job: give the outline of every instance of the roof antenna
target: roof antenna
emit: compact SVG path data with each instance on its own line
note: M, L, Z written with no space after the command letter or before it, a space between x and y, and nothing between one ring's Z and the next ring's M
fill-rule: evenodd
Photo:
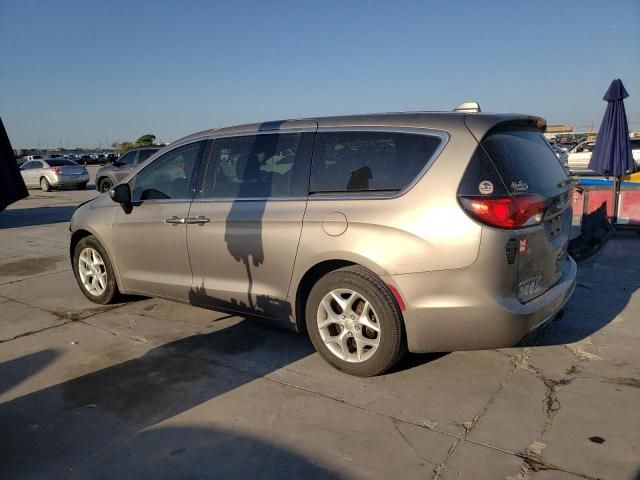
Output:
M454 110L456 112L472 113L481 112L481 109L479 103L474 101L475 102L465 102L456 107Z

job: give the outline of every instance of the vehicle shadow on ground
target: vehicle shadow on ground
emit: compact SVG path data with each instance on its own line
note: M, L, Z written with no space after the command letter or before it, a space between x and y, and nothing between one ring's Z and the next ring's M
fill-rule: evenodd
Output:
M620 231L615 234L615 241L609 241L595 256L578 263L578 273L575 291L561 315L545 326L522 341L520 346L542 346L570 344L583 340L604 328L624 311L633 295L640 287L640 266L633 259L634 252L640 247L640 238L631 231ZM622 271L626 272L626 277L622 278Z
M22 227L35 226L57 223L68 222L72 216L77 207L75 206L53 206L51 207L19 208L6 210L0 213L0 229L18 228Z
M311 354L313 349L307 340L293 333L248 321L244 321L216 332L191 336L151 349L143 355L16 398L0 405L0 473L3 478L18 478L31 474L57 478L69 478L69 468L80 471L102 461L106 454L128 442L126 448L130 448L134 435L157 437L160 444L171 443L172 448L167 451L157 447L153 441L142 440L137 457L142 464L135 467L155 469L171 457L170 453L180 449L197 456L193 461L197 464L210 462L210 473L227 477L227 473L273 471L274 476L289 465L269 465L269 459L273 455L291 463L292 468L307 468L318 476L329 474L303 458L269 443L225 432L186 430L177 429L176 438L168 429L150 434L140 432L242 386ZM46 351L1 364L0 371L6 379L3 389L8 389L53 360L51 352ZM154 478L152 474L141 470L137 478ZM95 362L105 362L105 356L94 357ZM207 410L215 422L215 408ZM252 454L242 455L243 448L249 448ZM87 359L83 366L91 369L91 360Z

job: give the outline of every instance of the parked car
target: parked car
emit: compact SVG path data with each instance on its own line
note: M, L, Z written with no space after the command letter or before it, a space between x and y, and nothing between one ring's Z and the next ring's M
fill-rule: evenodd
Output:
M568 158L569 167L572 172L592 174L593 172L588 167L595 144L595 140L591 140L582 142L569 151ZM636 169L640 169L640 139L636 138L630 139L633 157L636 164Z
M86 154L81 154L78 160L78 163L86 166L87 165L96 164L95 159L90 156L92 155Z
M561 163L566 172L569 173L570 169L568 161L568 154L567 150L554 143L550 145L556 156Z
M441 352L511 346L556 316L575 289L576 263L566 254L571 227L571 182L541 134L545 121L532 116L471 113L406 113L321 118L249 125L205 131L174 142L108 192L77 208L71 220L70 252L77 283L86 297L99 305L116 301L121 293L159 296L233 313L279 321L309 335L317 351L334 367L354 375L377 375L389 369L408 350L414 352Z
M20 170L23 179L27 188L40 187L43 191L47 192L54 188L70 187L80 189L85 189L89 179L89 175L85 168L70 160L59 158L52 159L30 160L21 165Z
M105 158L105 164L109 165L111 164L118 159L118 155L117 154L109 153L111 154L107 154Z
M99 192L106 192L114 185L118 183L140 165L149 157L160 149L160 147L153 146L133 149L124 154L110 164L99 169L96 174L96 185Z

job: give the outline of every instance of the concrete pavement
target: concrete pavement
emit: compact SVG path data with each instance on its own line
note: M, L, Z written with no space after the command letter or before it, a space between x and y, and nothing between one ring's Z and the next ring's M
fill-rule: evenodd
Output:
M306 338L250 320L159 299L142 299L106 308L87 301L76 285L68 259L68 221L75 205L97 194L94 190L43 193L38 190L0 215L0 478L103 478L393 478L476 479L640 479L640 261L640 236L620 232L596 256L579 265L579 282L564 316L517 348L432 355L409 355L391 374L369 379L350 377L333 370L315 353Z

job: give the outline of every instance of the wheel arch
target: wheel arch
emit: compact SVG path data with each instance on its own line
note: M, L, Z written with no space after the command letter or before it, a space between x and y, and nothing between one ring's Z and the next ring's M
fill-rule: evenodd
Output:
M73 270L73 262L75 249L78 243L84 238L92 236L99 242L106 252L113 268L118 289L122 292L122 281L117 263L108 247L101 237L101 236L86 228L79 228L72 233L69 246L70 262Z

